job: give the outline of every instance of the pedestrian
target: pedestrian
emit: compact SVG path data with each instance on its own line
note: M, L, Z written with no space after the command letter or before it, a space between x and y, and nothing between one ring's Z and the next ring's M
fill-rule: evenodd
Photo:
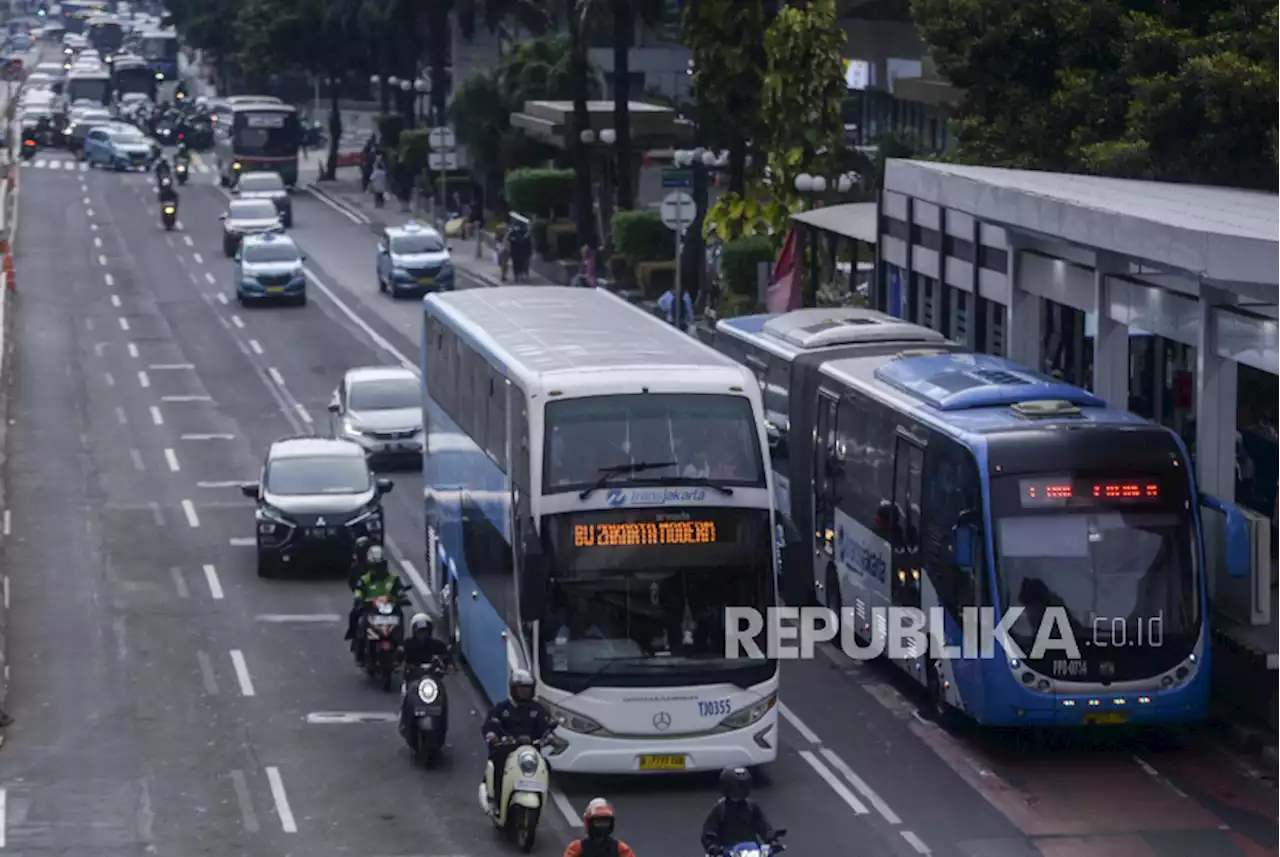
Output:
M596 288L595 253L589 245L582 245L580 252L580 262L578 270L571 282L571 286L585 288Z
M676 301L674 289L670 288L659 297L658 308L664 315L668 323L675 325L676 321L675 315ZM694 317L692 300L688 291L682 291L681 302L682 315L680 327L686 330L693 324Z
M370 177L369 189L374 198L374 203L376 208L382 208L385 203L385 198L387 187L387 173L384 161L379 160L374 166L373 170Z
M362 192L368 192L372 174L377 158L377 143L375 135L370 135L362 149L361 168L361 182Z
M497 246L495 253L495 260L500 269L500 282L506 283L511 259L511 248L509 231L506 223L499 223L495 228L495 239Z

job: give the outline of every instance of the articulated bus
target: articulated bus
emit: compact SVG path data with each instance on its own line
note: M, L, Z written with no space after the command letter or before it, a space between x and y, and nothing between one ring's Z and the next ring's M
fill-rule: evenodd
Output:
M981 724L1043 726L1197 721L1207 716L1209 667L1208 609L1200 505L1210 505L1227 515L1228 565L1236 575L1247 573L1248 543L1242 515L1234 506L1197 494L1191 460L1176 433L1107 404L1084 390L1026 370L1003 358L976 354L920 331L927 345L876 343L876 325L905 325L897 319L867 312L859 326L867 333L862 353L797 356L777 378L785 383L791 511L809 541L811 597L842 614L864 645L885 639L885 607L917 607L944 625L935 630L950 646L961 646L966 608L993 608L998 618L1019 607L1025 611L1007 631L1016 651L996 637L993 657L942 658L909 651L894 661L922 686L939 718L959 713ZM715 339L719 348L763 347L777 318L721 321ZM1065 615L1079 658L1051 648L1039 657L1015 657L1030 652L1049 607Z
M296 108L267 96L239 96L217 101L211 106L214 129L214 155L218 170L220 184L225 187L234 185L240 172L271 171L279 173L287 186L296 187L298 177L298 153L301 142L301 129Z
M174 31L156 31L144 34L140 42L139 49L141 55L149 64L158 82L177 81L179 77L179 39Z
M117 100L127 94L135 93L146 95L152 102L156 102L158 89L155 74L147 63L139 58L122 57L116 59L111 67L112 86Z
M441 596L446 625L490 699L505 698L510 669L529 668L537 678L537 694L561 726L546 754L556 770L593 773L684 771L770 763L778 754L777 660L726 657L725 607L767 609L776 603L776 566L770 480L760 391L749 371L661 321L604 291L554 287L508 287L433 294L425 298L421 365L424 384L424 486L431 585Z
M104 62L109 63L113 62L115 56L121 49L124 39L124 28L114 16L102 15L91 18L88 23L87 34L88 41L91 47L96 50Z
M112 81L110 73L104 67L94 70L74 70L68 76L64 91L64 98L67 106L74 106L77 102L88 101L96 105L108 105L111 100Z

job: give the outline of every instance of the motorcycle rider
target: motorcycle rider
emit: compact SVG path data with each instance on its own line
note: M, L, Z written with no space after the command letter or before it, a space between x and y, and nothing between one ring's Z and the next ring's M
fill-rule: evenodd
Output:
M352 558L351 568L348 577L348 587L354 591L360 579L368 569L366 563L367 553L372 543L368 536L361 536L356 540Z
M357 627L367 601L383 597L399 597L402 584L398 577L391 574L381 546L373 545L368 550L366 557L367 569L357 582L353 594L354 603L349 618L348 630L345 639L352 641L353 649L358 662L364 664L364 647L357 638Z
M587 806L583 816L585 838L569 843L563 857L634 857L634 852L627 844L613 837L614 823L614 810L611 804L603 798L594 798Z
M406 671L413 666L424 666L430 664L433 658L440 658L447 666L452 660L452 653L448 644L433 637L433 624L427 613L417 613L410 619L410 635L404 646L404 660Z
M162 206L167 203L170 203L177 207L179 201L177 191L173 184L172 179L161 179L158 188L158 200Z
M189 166L191 158L187 143L183 142L179 143L174 159L176 164L184 164Z
M705 852L709 855L721 855L725 849L740 843L753 841L765 844L771 843L777 838L758 804L748 799L753 783L751 773L744 767L733 767L722 770L719 781L723 797L714 806L704 823L701 840Z
M522 668L511 672L509 680L509 699L499 703L491 709L482 725L482 733L489 747L489 759L494 765L493 792L490 796L490 810L497 813L497 802L501 799L504 769L507 758L517 747L512 744L499 744L500 739L526 736L535 741L545 737L554 727L555 723L545 709L534 700L535 682L532 674Z
M162 181L166 178L171 177L171 166L166 158L162 156L156 161L155 168L155 172L157 179Z

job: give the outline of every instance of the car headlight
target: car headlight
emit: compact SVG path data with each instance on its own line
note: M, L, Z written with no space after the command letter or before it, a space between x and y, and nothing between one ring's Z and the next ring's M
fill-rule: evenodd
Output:
M241 283L242 287L251 288L257 288L261 286L259 282L256 278L246 276L242 278Z
M550 715L560 726L572 732L583 734L589 734L600 731L604 728L593 720L575 712L570 711L543 700L543 704L547 708Z
M531 776L537 773L539 766L538 754L531 751L525 751L520 753L517 760L519 768L524 775Z
M419 683L417 692L420 700L426 704L432 704L439 698L439 688L435 680L429 679L424 679Z
M756 723L766 715L776 704L777 696L775 692L762 699L731 713L718 724L718 728L725 729L741 729Z
M343 421L343 429L346 434L353 436L361 436L365 434L363 430L351 420L348 419Z
M294 523L280 513L267 507L259 507L255 514L258 532L264 535L272 535L279 527L290 528L294 527Z

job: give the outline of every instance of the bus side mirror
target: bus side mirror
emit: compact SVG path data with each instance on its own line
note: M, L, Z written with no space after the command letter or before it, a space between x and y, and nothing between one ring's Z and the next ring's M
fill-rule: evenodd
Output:
M1240 508L1234 504L1211 495L1201 493L1200 504L1221 513L1225 517L1226 557L1227 572L1230 578L1248 578L1252 571L1252 549L1251 536L1247 518Z
M781 445L781 431L772 421L766 421L765 424L768 445L771 450L775 450Z
M970 576L974 575L974 566L976 531L970 524L960 523L953 528L951 539L951 550L955 567L965 574Z

